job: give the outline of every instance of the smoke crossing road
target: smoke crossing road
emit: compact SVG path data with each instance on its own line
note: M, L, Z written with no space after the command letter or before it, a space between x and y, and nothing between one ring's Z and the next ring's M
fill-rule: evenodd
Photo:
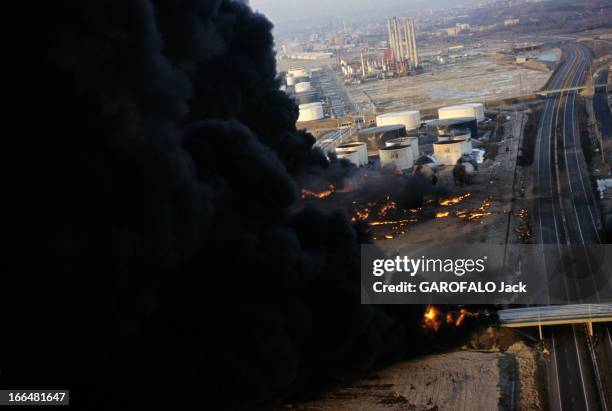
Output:
M7 116L19 129L4 141L8 178L6 197L10 210L6 223L9 245L2 302L10 326L1 340L0 383L6 387L70 387L72 401L84 409L164 408L252 409L309 393L330 381L360 373L405 355L420 344L422 307L386 309L359 305L359 243L365 235L351 226L345 212L321 211L311 207L291 212L298 197L297 181L308 176L342 176L346 163L329 163L319 150L313 150L314 137L294 127L298 113L294 102L278 90L270 23L237 1L99 1L19 3L20 42L9 49L7 96L12 105Z

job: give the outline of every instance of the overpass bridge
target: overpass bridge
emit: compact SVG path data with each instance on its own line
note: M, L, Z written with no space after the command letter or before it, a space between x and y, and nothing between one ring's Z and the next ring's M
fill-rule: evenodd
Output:
M586 324L590 335L593 335L593 323L602 322L612 322L612 304L605 304L583 304L529 307L521 308L507 309L498 311L499 319L501 326L513 328L528 327L538 327L540 339L542 339L542 327L546 326L574 324Z
M545 95L573 91L578 91L586 89L593 89L594 91L605 90L607 89L607 83L599 83L601 84L589 85L585 85L573 87L560 88L556 89L544 90L538 91L534 94Z

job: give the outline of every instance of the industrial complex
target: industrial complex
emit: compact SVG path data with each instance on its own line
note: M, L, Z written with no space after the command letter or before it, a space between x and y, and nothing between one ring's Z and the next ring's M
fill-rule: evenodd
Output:
M278 60L285 79L283 87L299 104L298 128L305 128L317 138L316 146L332 159L352 164L353 173L343 188L327 185L324 192L303 195L304 201L316 201L321 207L344 208L353 221L366 222L376 243L395 245L412 244L425 247L442 242L543 245L548 244L590 245L609 242L612 237L612 197L610 80L612 32L597 27L612 11L611 6L573 14L549 2L539 7L528 1L518 1L522 8L507 2L478 6L473 14L462 11L436 18L434 13L382 16L367 25L349 28L344 24L331 33L315 33L299 47L321 54L315 60L295 59L295 53L281 53ZM585 304L545 307L499 307L498 329L486 330L498 339L511 338L507 348L518 362L499 373L496 387L484 388L499 395L498 409L612 409L612 333L609 322L612 317L612 302L592 300ZM435 394L430 391L430 382L444 377L447 367L410 390L396 378L402 367L429 369L435 359L423 359L422 368L418 362L393 366L380 374L390 385L388 396L405 396L408 409L458 409L480 404L477 396L468 393L451 408L443 405L451 402L458 377L447 377L454 383L435 382ZM370 382L362 381L311 405L322 409L380 402L377 394L364 389ZM558 281L558 273L547 251L543 253L542 275L549 276L556 293L577 297L587 293L581 286ZM589 36L548 31L565 12L574 17L562 21L577 31L590 20L596 28ZM487 387L486 378L464 361L462 351L452 360L461 363L460 371ZM480 344L481 334L469 346L496 350L495 343ZM473 356L474 366L488 367L488 358ZM528 347L513 329L537 342ZM432 310L431 319L425 318L424 327L432 327L428 321L445 314ZM540 10L552 7L549 17ZM589 257L584 266L597 264ZM408 192L411 201L402 204ZM403 192L399 187L409 181Z

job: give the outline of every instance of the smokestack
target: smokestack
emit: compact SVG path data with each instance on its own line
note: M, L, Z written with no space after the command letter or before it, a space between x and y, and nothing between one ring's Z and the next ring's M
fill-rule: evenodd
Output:
M410 33L411 31L410 37L412 42L411 46L412 54L412 59L413 57L412 63L415 68L419 66L419 60L417 48L416 39L415 28L414 19L409 19L410 25Z
M366 75L364 60L363 53L362 51L361 56L361 65L362 73L362 77L365 77Z
M412 53L411 42L409 26L409 20L405 19L403 22L405 44L407 52L407 56L410 63L413 68L413 57Z
M394 26L394 30L395 36L394 36L396 43L396 47L398 51L398 56L397 58L399 61L403 61L405 57L404 55L404 51L402 45L401 27L399 19L396 17L393 18Z
M389 17L388 22L388 37L389 49L391 50L393 61L396 61L398 57L397 58L398 54L396 48L395 36L395 32L393 26L393 19Z

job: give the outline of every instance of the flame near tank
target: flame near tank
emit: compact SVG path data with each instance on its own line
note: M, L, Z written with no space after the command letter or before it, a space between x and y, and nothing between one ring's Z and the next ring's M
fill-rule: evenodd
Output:
M491 315L488 309L473 311L463 307L457 310L450 310L446 312L435 306L429 304L423 316L423 320L422 324L424 329L437 332L444 326L457 328L462 326L467 318L477 318L490 317Z

